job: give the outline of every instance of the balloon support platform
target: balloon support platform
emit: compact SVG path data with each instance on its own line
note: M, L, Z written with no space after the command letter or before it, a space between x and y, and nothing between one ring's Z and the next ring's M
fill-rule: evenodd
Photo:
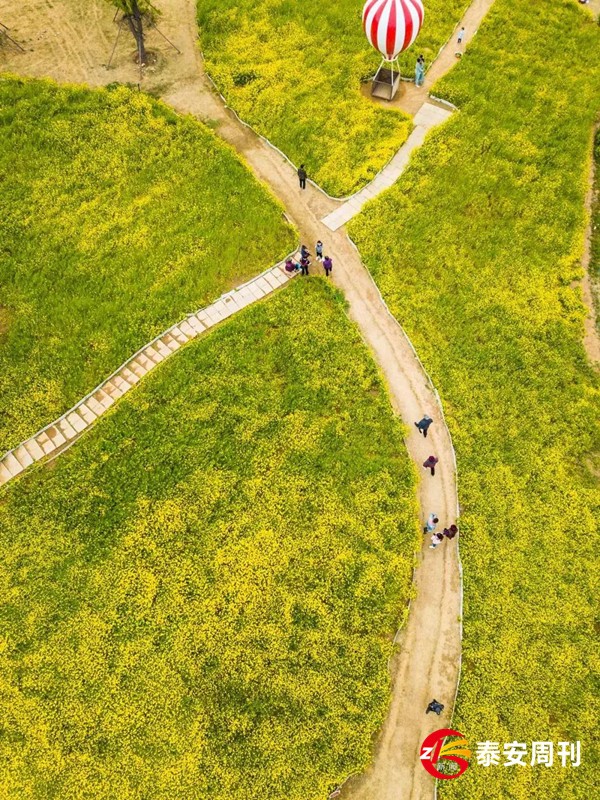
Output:
M399 68L394 69L395 62L385 60L380 66L373 79L371 92L372 96L390 100L394 99L400 85L401 77Z

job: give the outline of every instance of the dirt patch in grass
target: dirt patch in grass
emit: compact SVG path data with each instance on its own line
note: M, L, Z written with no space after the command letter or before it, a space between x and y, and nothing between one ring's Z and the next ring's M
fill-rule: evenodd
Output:
M60 82L86 83L95 86L116 82L137 84L141 79L134 39L124 25L119 34L119 20L114 8L104 0L87 0L86 4L75 0L64 0L51 6L46 0L31 0L25 4L17 0L4 0L2 7L2 22L9 27L9 35L25 49L23 53L13 46L0 47L0 71L36 77L51 77ZM151 91L158 85L170 86L178 81L190 79L195 74L196 54L192 49L183 47L181 42L188 40L187 29L190 17L194 22L193 9L190 15L183 13L187 0L163 0L160 4L161 15L158 21L158 28L151 27L146 30L146 44L150 60L143 70L141 85L144 90ZM164 33L182 53L178 53L159 33Z
M10 311L4 306L0 305L0 337L6 334L9 328L12 321L12 315Z

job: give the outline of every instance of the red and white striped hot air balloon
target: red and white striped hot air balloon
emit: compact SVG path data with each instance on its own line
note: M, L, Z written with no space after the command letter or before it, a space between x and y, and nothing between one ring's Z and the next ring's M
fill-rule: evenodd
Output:
M424 8L421 0L367 0L363 9L363 27L368 40L373 47L380 52L386 61L394 61L400 53L412 45L416 38L422 25L424 16Z

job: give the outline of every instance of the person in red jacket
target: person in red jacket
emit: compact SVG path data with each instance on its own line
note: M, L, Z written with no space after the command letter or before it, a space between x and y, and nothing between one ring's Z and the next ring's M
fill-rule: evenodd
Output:
M435 466L439 460L436 456L430 455L427 460L423 463L423 467L431 470L431 475L434 476L435 474Z
M449 539L453 539L456 535L458 533L458 529L456 525L452 524L449 528L445 528L443 531L443 535L447 538Z

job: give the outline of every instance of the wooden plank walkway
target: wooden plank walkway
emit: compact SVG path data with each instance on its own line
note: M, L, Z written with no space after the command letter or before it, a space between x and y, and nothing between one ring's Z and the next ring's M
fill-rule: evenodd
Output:
M5 454L0 459L0 486L17 477L33 464L49 456L54 456L71 444L119 399L159 364L190 341L247 306L269 295L286 284L295 275L286 272L282 264L278 264L242 285L224 294L213 303L186 317L163 332L133 355L111 375L63 415Z

